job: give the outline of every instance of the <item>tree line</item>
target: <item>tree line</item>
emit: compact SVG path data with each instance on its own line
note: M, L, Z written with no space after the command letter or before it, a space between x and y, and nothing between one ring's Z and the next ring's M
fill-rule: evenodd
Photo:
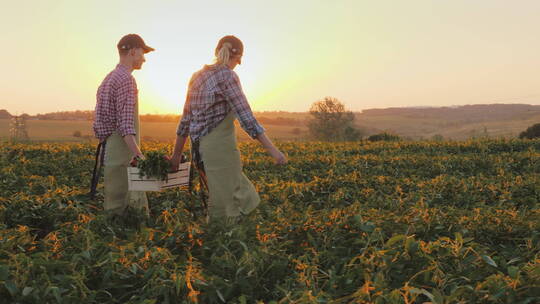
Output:
M94 111L88 110L84 111L80 110L74 111L61 111L42 114L30 115L25 113L19 116L26 119L49 120L81 120L92 121L94 118ZM302 119L282 117L273 117L261 116L261 114L255 113L255 115L261 124L292 126L302 126L307 123ZM171 122L178 123L181 117L180 115L170 114L142 114L140 117L140 121L145 122ZM0 112L0 119L9 119L16 115L10 114L7 110L3 109Z

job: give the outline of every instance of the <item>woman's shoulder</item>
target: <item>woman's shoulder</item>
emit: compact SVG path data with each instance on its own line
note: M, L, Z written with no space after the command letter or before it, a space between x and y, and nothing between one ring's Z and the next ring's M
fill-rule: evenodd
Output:
M238 80L238 76L235 71L232 70L226 66L222 65L220 65L216 70L216 76L219 82L239 81Z
M207 90L215 88L220 87L224 84L228 86L232 83L239 83L239 79L237 74L232 70L226 66L222 65L213 64L211 65L206 65L198 71L195 72L192 76L189 83L189 87L191 91L200 90Z
M206 65L199 71L209 73L224 77L233 77L237 76L236 73L227 66L222 64L209 64L211 65Z

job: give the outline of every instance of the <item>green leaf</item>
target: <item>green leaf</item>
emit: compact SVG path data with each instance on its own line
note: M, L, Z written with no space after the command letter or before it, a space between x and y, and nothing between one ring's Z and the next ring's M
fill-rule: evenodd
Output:
M474 238L470 237L466 238L464 238L463 241L464 245L465 244L474 240Z
M51 290L54 297L56 298L57 302L61 303L62 301L62 300L59 289L58 287L52 287Z
M461 233L457 232L456 231L455 236L456 241L460 242L458 243L463 243L463 238Z
M4 265L0 266L0 280L5 281L8 279L9 275L9 266L7 265Z
M134 274L136 274L138 269L136 263L133 263L130 268L131 268L130 271Z
M24 288L22 292L23 297L24 296L27 296L32 292L34 288L30 287L29 288L28 286Z
M18 288L17 287L13 281L8 281L4 283L5 288L7 289L11 296L15 296L18 292Z
M397 243L406 239L406 236L401 234L400 235L396 235L392 237L385 243L385 247L390 247L396 243Z
M422 294L426 296L430 299L433 304L440 304L444 303L444 299L442 295L437 289L433 289L433 294L429 292L425 289L412 288L411 290L410 288L410 292L414 294Z
M511 278L516 279L518 276L519 272L519 268L515 266L510 266L507 268L508 274Z
M223 303L226 303L226 301L220 291L216 289L216 292L218 296Z
M91 258L90 252L87 250L83 251L81 254L85 259L90 260Z
M426 290L425 289L411 288L409 291L414 294L424 294L426 296L433 302L435 301L434 296Z
M433 289L432 292L434 296L434 300L433 303L436 304L443 304L444 302L444 298L440 291L437 289Z
M482 259L488 264L494 267L498 267L494 260L490 257L486 255L482 255Z
M152 267L147 270L146 271L143 278L143 281L149 280L150 278L153 274L155 270L155 269L156 268Z
M419 247L418 242L415 241L414 238L410 237L405 241L405 247L407 252L410 254L417 252Z
M235 242L237 242L244 248L245 252L249 252L249 250L246 244L243 242L239 240L235 240Z
M371 222L368 222L361 224L359 228L364 232L365 232L369 233L374 231L375 227L375 225Z
M239 298L239 303L242 304L246 304L247 302L246 297L245 295L241 295Z

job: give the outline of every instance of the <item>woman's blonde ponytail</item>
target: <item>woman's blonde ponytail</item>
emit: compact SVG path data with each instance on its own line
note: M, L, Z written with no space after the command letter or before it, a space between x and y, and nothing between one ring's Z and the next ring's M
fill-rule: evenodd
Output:
M218 51L216 55L216 63L219 64L228 64L231 57L231 54L232 44L228 42L225 42Z

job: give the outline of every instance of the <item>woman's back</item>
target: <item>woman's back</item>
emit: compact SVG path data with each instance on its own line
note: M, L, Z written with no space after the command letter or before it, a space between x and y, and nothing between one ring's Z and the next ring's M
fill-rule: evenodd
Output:
M253 138L265 131L255 118L240 85L240 81L236 73L224 64L215 64L213 65L206 65L200 70L194 73L190 81L186 98L182 120L179 126L177 134L188 135L194 140L206 135L220 123L232 109L238 118L243 129Z

